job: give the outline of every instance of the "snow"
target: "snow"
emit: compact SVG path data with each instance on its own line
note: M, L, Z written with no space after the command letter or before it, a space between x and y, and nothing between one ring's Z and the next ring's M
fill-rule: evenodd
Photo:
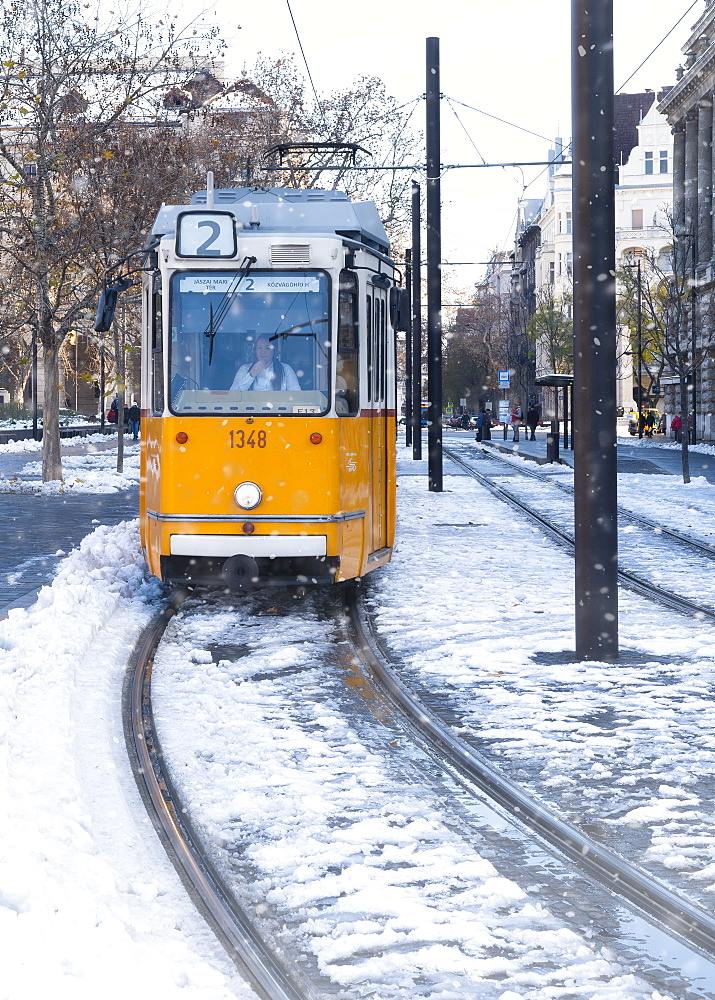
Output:
M336 655L323 597L311 595L292 607L262 599L215 601L174 619L154 671L155 712L167 760L196 826L206 838L214 859L266 936L288 955L301 951L300 972L342 997L525 1000L681 1000L677 993L656 986L648 962L639 967L621 940L608 947L588 925L544 895L534 861L518 861L517 835L465 796L457 808L449 777L407 742L397 722L358 681L348 656ZM715 745L715 626L656 608L630 593L621 596L621 663L578 663L573 656L573 569L568 555L467 478L447 466L444 493L432 494L400 448L399 535L394 561L371 578L367 595L381 636L412 683L449 708L456 730L534 792L586 827L601 826L604 838L634 838L638 861L681 890L710 901L715 887L712 756ZM187 1000L253 996L187 897L146 816L126 759L119 708L127 653L159 604L161 588L146 574L135 521L96 529L59 563L54 581L28 609L11 609L0 625L0 936L4 952L0 999L119 997L135 993ZM686 487L675 477L619 476L620 502L653 515L651 488L657 491L659 514L680 530L706 532L715 508L715 488L701 478ZM137 483L137 451L129 449L123 478L112 472L113 451L65 456L65 489L101 492ZM38 466L28 462L20 481L34 481ZM544 472L568 483L569 469Z
M128 651L150 616L160 588L148 577L139 547L136 521L111 528L100 526L60 563L53 585L42 588L32 609L11 609L0 627L0 800L3 806L0 839L0 934L3 956L0 996L5 1000L34 1000L42 996L83 1000L100 996L118 1000L132 992L173 998L202 997L218 1000L253 994L244 989L223 952L194 909L152 831L127 766L120 717L121 688Z
M64 454L62 458L63 480L42 483L42 461L27 462L19 473L9 478L0 478L0 492L51 495L70 493L110 493L123 491L139 483L139 445L130 440L125 440L123 470L120 474L116 469L116 442L99 433L74 442L75 448L80 454ZM39 452L42 446L41 442L29 440L0 445L0 455Z

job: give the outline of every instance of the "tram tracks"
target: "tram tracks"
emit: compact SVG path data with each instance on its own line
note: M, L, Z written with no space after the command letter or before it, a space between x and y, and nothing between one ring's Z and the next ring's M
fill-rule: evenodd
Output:
M344 612L355 659L381 691L387 691L391 707L398 709L429 754L448 764L510 814L521 828L530 828L541 841L605 887L608 892L621 897L653 923L702 954L715 957L715 921L704 912L569 825L490 764L463 741L454 737L450 725L439 720L400 680L378 642L363 606L358 603L353 586ZM134 653L131 674L126 687L127 740L145 801L150 803L154 823L193 896L226 947L260 994L272 1000L307 1000L314 995L292 977L261 937L204 851L163 764L162 753L153 724L150 689L153 659L165 626L180 603L180 598L144 633Z
M451 728L434 715L415 694L408 689L393 669L361 604L356 600L345 608L353 642L365 668L408 720L409 724L426 743L430 752L447 758L456 769L508 812L517 822L526 826L541 840L604 886L611 893L626 900L649 919L709 956L715 957L715 917L663 886L647 873L589 837L573 825L563 821L553 810L527 792L462 740L454 736Z
M133 650L125 683L123 710L127 748L139 789L153 824L186 888L228 952L259 994L267 1000L312 1000L311 995L293 981L258 933L202 847L168 774L154 724L151 700L151 675L155 653L169 620L181 605L184 595L175 594L170 604L144 631Z
M453 450L444 448L445 455L453 462L493 494L539 525L542 530L560 544L573 551L574 541L573 532L556 524L552 518L521 498L514 492L480 472ZM620 584L648 599L655 601L674 611L708 621L715 622L715 588L713 592L711 604L700 602L682 594L676 594L671 586L666 590L619 562L618 579ZM672 543L682 549L688 550L700 559L715 560L715 550L712 545L646 518L619 505L619 523L626 520L653 532L652 544ZM508 467L513 474L537 480L548 488L561 491L573 498L573 489L565 484L552 482L544 477L527 469L515 469L513 465L490 453L487 460L498 462ZM702 579L693 572L692 578Z

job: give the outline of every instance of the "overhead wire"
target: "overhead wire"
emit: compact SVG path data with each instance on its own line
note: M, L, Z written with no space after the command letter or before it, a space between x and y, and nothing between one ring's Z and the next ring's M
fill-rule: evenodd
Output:
M695 0L666 34L626 80L615 92L619 94L635 75L645 64L657 50L667 39L696 5L699 0Z
M508 121L497 116L470 105L465 102L443 95L448 100L481 114L531 135L549 142L551 141L549 138L524 127Z
M472 137L459 117L451 99L446 95L443 95L454 115L477 154L485 165L487 162L483 155L476 145Z
M323 119L323 124L327 127L324 111L320 102L318 95L312 76L302 43L294 16L290 4L290 0L286 0L286 2L290 16L295 32L298 43L305 65L307 73L315 98L317 107Z

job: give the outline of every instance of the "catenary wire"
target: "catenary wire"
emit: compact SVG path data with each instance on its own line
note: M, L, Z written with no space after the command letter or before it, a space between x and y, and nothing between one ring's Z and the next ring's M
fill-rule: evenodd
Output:
M315 98L317 107L320 112L323 119L323 124L327 127L325 117L312 76L302 43L300 37L297 26L290 4L290 0L286 0L286 2L290 16L306 69Z
M672 27L663 37L646 57L621 86L617 89L616 93L620 93L635 75L645 64L658 49L666 40L696 5L699 0L695 0Z
M460 118L455 108L451 99L445 94L445 99L449 105L454 115L474 149L485 165L487 162L480 150L478 148L472 137L464 124Z

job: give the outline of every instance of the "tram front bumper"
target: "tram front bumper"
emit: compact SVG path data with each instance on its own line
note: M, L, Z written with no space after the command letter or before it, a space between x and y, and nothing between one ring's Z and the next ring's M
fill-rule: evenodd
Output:
M170 539L170 555L216 558L227 558L238 555L243 555L255 558L285 558L326 556L327 550L327 535L219 535L197 534L171 534Z
M339 556L327 557L327 537L323 535L277 535L249 536L190 534L172 534L170 538L170 555L161 557L161 578L174 585L223 586L233 590L245 590L264 585L291 586L309 584L328 584L334 581L340 565Z

